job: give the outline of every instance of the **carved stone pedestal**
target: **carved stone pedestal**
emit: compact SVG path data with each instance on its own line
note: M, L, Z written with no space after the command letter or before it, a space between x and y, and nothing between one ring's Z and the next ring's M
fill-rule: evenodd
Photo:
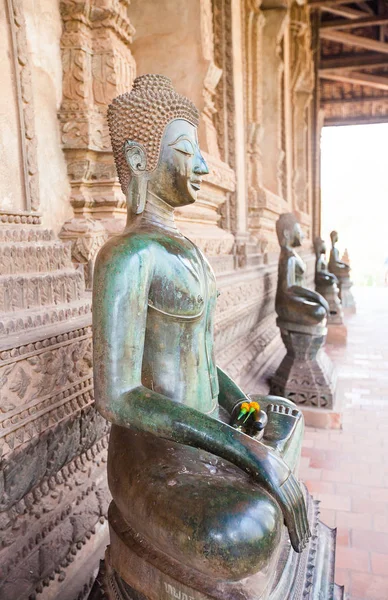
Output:
M316 285L316 291L319 293L326 299L329 305L329 313L327 321L328 330L327 337L327 342L335 344L345 344L347 339L347 329L344 323L343 316L343 311L340 298L339 297L339 289L337 285L325 286L320 286Z
M343 324L341 325L328 325L328 331L326 340L328 344L335 344L342 345L346 344L347 340L347 327Z
M334 325L343 325L343 312L339 295L339 290L337 285L332 285L325 287L316 286L316 291L322 295L325 298L329 305L329 313L327 321L327 326Z
M340 292L340 296L342 304L344 311L348 313L352 313L356 312L356 304L352 293L351 288L353 284L350 278L346 277L339 280Z
M302 554L295 553L290 546L287 535L283 535L283 543L271 585L258 593L260 585L256 586L256 575L238 582L225 582L219 581L211 583L194 571L173 562L164 554L164 560L156 549L150 550L146 542L132 532L123 522L119 523L113 518L111 525L111 545L106 552L105 561L101 561L99 573L88 600L283 600L312 600L318 597L322 600L343 600L344 589L334 584L334 571L336 536L335 531L320 522L318 504L306 491L308 514L312 536L308 545ZM120 576L119 571L126 576L128 583ZM115 509L110 511L110 520ZM137 590L130 585L136 585Z
M277 370L271 381L271 394L282 396L286 397L302 407L312 407L332 410L334 405L336 376L334 368L329 358L323 349L328 329L324 326L303 326L285 322L278 319L277 321L287 353ZM310 425L307 419L306 424Z

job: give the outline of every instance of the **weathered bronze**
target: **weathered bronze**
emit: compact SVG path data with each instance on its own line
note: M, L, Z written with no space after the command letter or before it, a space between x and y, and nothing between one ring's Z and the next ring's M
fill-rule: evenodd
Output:
M277 321L287 353L271 381L271 393L284 395L298 404L329 408L333 406L335 379L332 364L322 349L327 335L327 318L329 311L329 306L323 295L304 287L305 264L294 248L301 246L303 237L300 226L294 214L286 213L280 216L276 225L278 238L281 249L279 259L277 292L275 306L278 317Z
M277 235L281 249L280 253L278 271L278 281L275 305L276 311L280 320L289 323L308 326L325 325L329 308L325 299L319 294L303 286L306 267L303 261L294 249L302 245L303 236L301 228L293 212L280 215L276 225Z
M341 303L339 296L338 279L334 274L329 272L326 257L326 245L323 239L317 236L314 241L314 247L316 256L315 275L315 283L316 291L324 297L329 305L328 322L329 328L331 325L338 326L343 325L343 313Z
M97 599L101 581L108 598L207 600L299 599L313 580L306 575L317 550L318 523L314 506L294 474L299 458L304 418L291 401L276 397L249 397L215 364L213 326L217 293L214 273L199 249L179 232L174 221L174 208L194 202L208 169L198 147L197 132L198 115L194 106L176 93L166 77L150 75L137 78L132 91L114 100L108 114L119 177L128 197L128 222L123 234L111 239L100 251L95 267L93 305L95 394L97 409L112 423L108 462L108 480L113 499L109 510L110 542L104 568L90 596ZM246 403L255 409L263 439L259 441L253 425L246 428L246 434L232 426ZM310 537L309 518L315 531L311 542ZM331 534L327 528L321 533L329 539Z
M119 97L110 106L108 116L119 175L128 199L128 224L122 235L113 238L100 250L95 269L93 305L95 394L97 407L104 416L113 423L109 448L108 477L113 500L110 513L112 565L126 582L142 591L141 582L122 561L122 552L114 541L124 527L165 555L165 562L193 570L195 589L200 589L202 578L237 582L271 568L272 575L261 575L260 585L268 585L274 572L281 543L283 519L287 526L293 548L300 553L310 536L304 496L293 471L297 462L303 426L301 415L290 402L275 398L261 398L260 403L268 417L264 444L227 425L229 414L248 397L214 362L213 321L217 293L215 277L209 264L198 248L179 232L174 221L174 208L194 202L208 169L198 147L197 132L198 115L194 106L174 91L169 80L161 76L144 76L136 79L132 92ZM160 600L157 591L151 597Z
M350 266L346 263L340 260L339 256L339 252L335 245L338 241L338 235L337 231L332 231L330 235L332 247L331 248L329 260L329 271L337 277L339 288L339 295L343 308L351 311L355 311L355 301L351 289L353 284L350 278Z

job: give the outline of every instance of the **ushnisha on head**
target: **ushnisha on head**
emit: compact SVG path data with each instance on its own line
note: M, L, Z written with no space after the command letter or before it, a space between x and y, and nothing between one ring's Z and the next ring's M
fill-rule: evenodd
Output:
M314 248L317 259L321 254L326 254L326 245L324 240L320 237L316 237L314 240Z
M199 118L199 114L192 102L174 90L170 79L161 75L143 75L135 79L132 90L114 99L108 109L108 120L114 156L120 182L123 191L127 197L129 208L136 214L143 212L148 191L174 208L195 202L201 181L201 176L209 172L198 146L197 130Z
M292 213L282 213L276 223L276 231L279 243L281 247L286 248L292 248L301 246L303 238L303 234L300 226L295 215Z

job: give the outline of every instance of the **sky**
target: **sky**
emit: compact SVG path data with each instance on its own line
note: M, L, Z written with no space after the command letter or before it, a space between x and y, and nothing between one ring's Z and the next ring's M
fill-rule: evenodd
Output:
M327 241L328 252L330 247L329 231L336 229L339 234L338 248L341 254L347 247L351 263L353 281L360 285L381 285L384 280L385 269L384 262L388 257L388 124L325 127L322 132L321 146L322 154L321 186L322 198L322 235Z

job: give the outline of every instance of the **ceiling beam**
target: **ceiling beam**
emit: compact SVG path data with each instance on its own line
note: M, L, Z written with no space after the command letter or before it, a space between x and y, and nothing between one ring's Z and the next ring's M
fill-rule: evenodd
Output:
M324 30L324 29L320 31L320 35L321 39L338 42L344 44L356 47L360 47L377 52L384 53L388 53L388 44L369 38L358 36L344 32L340 31L333 30Z
M386 91L388 91L388 78L370 74L354 72L341 72L319 71L319 76L324 79L328 79L334 81L342 82L365 86Z
M375 14L372 8L365 2L356 2L357 6L362 10L363 10L371 15L373 15Z
M362 10L352 8L345 5L347 3L342 0L310 0L309 5L312 8L318 8L324 11L343 17L350 19L356 19L361 18L366 16L366 13Z
M370 68L382 66L388 66L388 55L383 53L380 54L368 52L369 53L343 55L327 56L321 59L319 67L321 71L330 70L346 69L350 70L364 68Z
M322 6L322 10L331 14L332 14L354 20L365 16L365 12L360 10L351 8L346 6L342 6L338 5L339 6L323 7Z
M350 4L354 2L354 0L310 0L309 5L310 6L316 8L324 8L341 5Z
M358 96L339 98L329 98L321 97L322 105L333 104L349 104L353 103L372 102L381 102L381 100L388 99L388 96L384 95L380 95L378 96L361 96L363 97Z
M365 17L358 19L352 20L350 21L346 19L337 19L329 21L323 21L320 25L320 29L330 30L333 29L350 29L359 27L364 26L371 26L384 24L388 23L388 16L376 16L372 17Z

